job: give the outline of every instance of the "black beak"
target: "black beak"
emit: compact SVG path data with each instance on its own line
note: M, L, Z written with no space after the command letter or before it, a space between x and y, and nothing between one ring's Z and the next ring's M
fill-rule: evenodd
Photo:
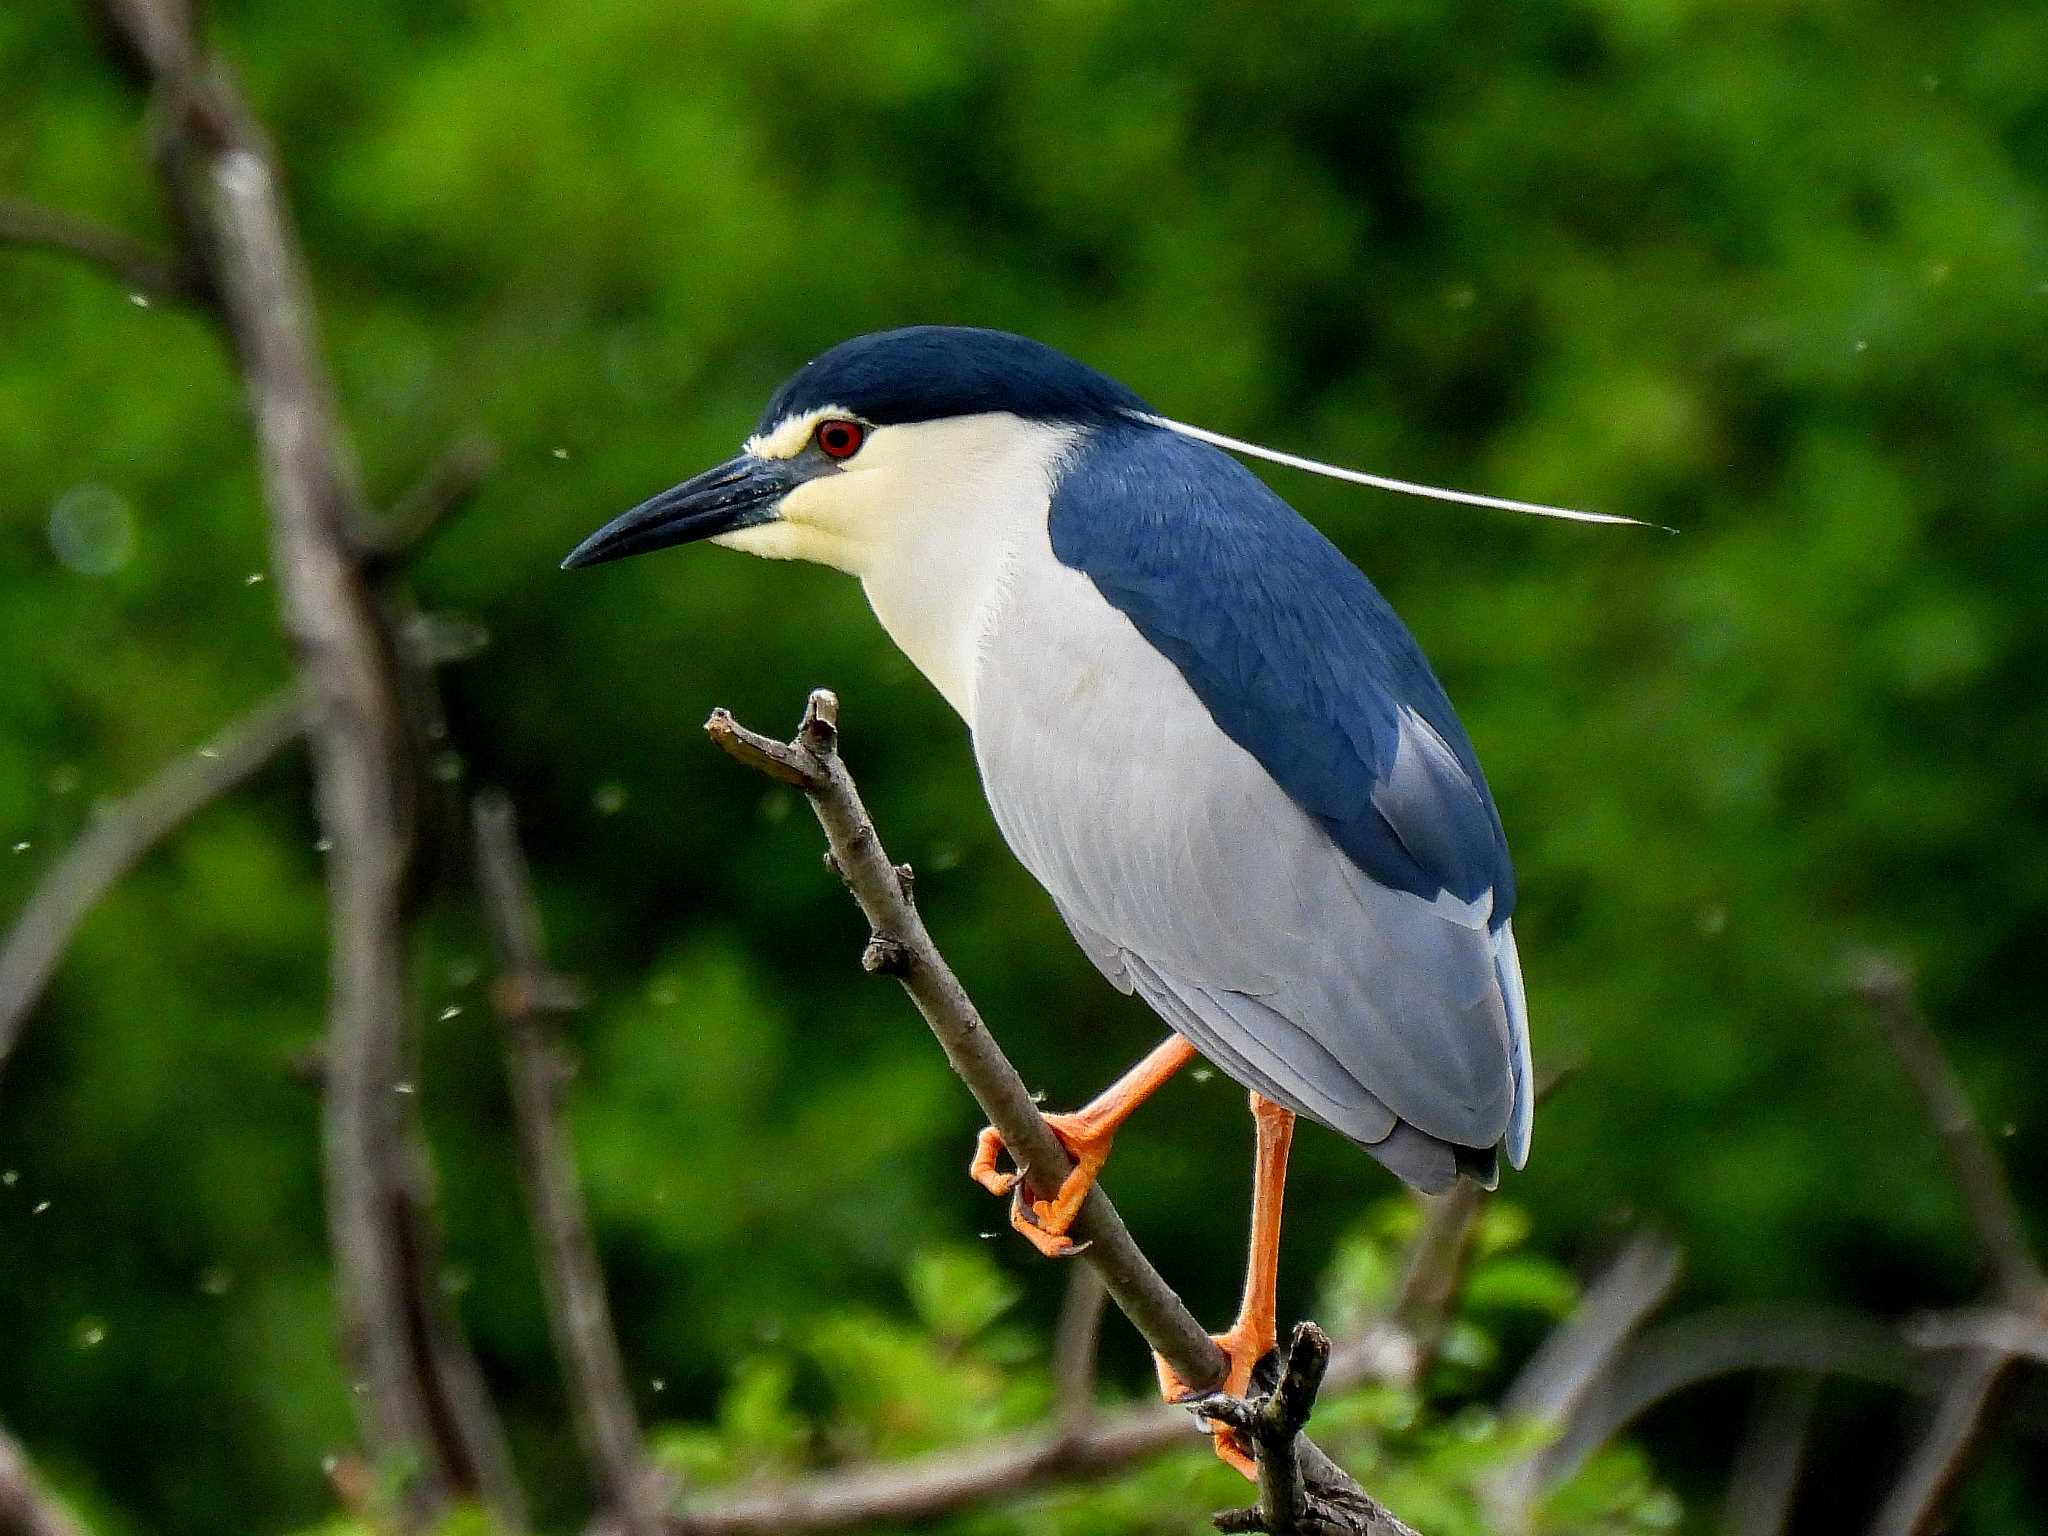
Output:
M656 496L610 522L579 544L562 563L564 569L579 568L697 540L772 521L776 504L800 482L789 462L742 455Z

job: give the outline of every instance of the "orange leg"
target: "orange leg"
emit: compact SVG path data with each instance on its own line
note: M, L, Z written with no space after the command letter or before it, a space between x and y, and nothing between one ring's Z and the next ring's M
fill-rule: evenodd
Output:
M1291 1110L1254 1092L1250 1097L1257 1135L1250 1249L1245 1286L1239 1313L1230 1330L1213 1338L1226 1357L1227 1369L1224 1380L1211 1390L1243 1398L1256 1364L1277 1347L1276 1290L1283 1196L1289 1152L1296 1116ZM1249 1478L1256 1479L1256 1463L1236 1431L1208 1422L1217 1455ZM1155 1358L1162 1395L1172 1403L1195 1395L1162 1359Z
M1065 1236L1108 1157L1115 1132L1136 1109L1196 1054L1194 1047L1176 1034L1160 1045L1095 1100L1077 1112L1044 1116L1046 1123L1076 1162L1051 1199L1026 1199L1028 1189L1018 1189L1023 1171L998 1172L995 1161L1005 1145L993 1126L981 1130L969 1175L997 1196L1016 1192L1011 1211L1012 1225L1049 1257L1062 1257L1078 1250Z

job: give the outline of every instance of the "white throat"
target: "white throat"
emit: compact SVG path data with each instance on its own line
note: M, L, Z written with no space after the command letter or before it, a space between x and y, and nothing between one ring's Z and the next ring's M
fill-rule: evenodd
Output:
M989 626L996 620L1018 560L1051 553L1047 523L1050 497L1061 464L1081 434L1073 428L1033 424L1006 413L953 419L911 428L921 464L913 482L918 491L891 511L887 536L860 577L869 600L884 629L970 726L974 725L975 678Z
M1082 429L1033 423L1008 413L991 413L875 429L847 469L810 480L785 499L775 522L720 537L718 542L774 558L797 558L829 564L859 577L875 613L892 639L972 728L976 671L984 642L1019 559L1052 559L1047 524L1050 496L1061 462L1075 447Z

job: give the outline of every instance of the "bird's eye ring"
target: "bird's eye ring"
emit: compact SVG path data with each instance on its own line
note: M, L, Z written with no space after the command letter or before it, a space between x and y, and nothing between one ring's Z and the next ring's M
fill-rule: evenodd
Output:
M814 439L819 450L829 458L842 461L854 455L865 442L865 428L858 422L841 418L831 418L821 422L816 429Z

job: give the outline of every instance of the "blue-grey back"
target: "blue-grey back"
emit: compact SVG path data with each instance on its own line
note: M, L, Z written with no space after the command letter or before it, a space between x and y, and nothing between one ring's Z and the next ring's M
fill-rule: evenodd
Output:
M1121 419L1092 433L1058 481L1050 511L1051 544L1060 561L1080 571L1177 667L1219 726L1376 881L1430 901L1442 890L1467 903L1492 893L1490 925L1497 930L1512 913L1516 889L1504 833L1469 738L1416 642L1381 594L1341 552L1243 465L1219 450L1147 423ZM1436 735L1405 727L1409 711Z

